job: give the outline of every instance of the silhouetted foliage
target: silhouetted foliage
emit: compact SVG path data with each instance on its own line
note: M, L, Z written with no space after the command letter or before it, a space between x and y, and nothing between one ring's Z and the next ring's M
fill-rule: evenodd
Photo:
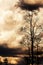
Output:
M4 64L7 65L8 65L8 61L6 57L4 60Z

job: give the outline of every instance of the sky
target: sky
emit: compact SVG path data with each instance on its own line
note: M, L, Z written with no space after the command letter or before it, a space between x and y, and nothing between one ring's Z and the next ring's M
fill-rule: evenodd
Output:
M3 10L8 9L14 5L15 5L15 3L19 0L0 0L0 10Z
M22 35L20 31L19 33L19 29L24 26L25 26L24 20L23 17L26 13L26 11L21 9L20 7L15 8L15 9L14 11L14 6L20 1L18 0L0 0L0 45L4 45L10 48L19 47L21 45L19 44L21 40L22 40L25 35L22 33ZM43 21L43 16L42 12L43 14L43 10L40 14L40 11L38 14L38 18L40 18L38 22L38 24L42 24L43 25L41 21ZM24 13L25 13L25 14L24 15ZM39 21L40 21L40 22L39 23ZM16 44L15 45L15 43L16 43Z
M17 20L17 21L22 21L22 15L18 14L16 11L13 13L13 11L9 9L13 7L18 2L18 0L0 0L0 45L3 45L6 44L9 48L12 48L12 47L18 47L19 46L19 42L22 39L23 35L20 35L17 33L17 29L19 29L20 26L21 26L21 24L18 24L19 22L18 23L17 22L15 22ZM18 39L17 36L20 38ZM14 15L14 14L16 14ZM19 39L21 39L19 40ZM16 36L17 35L17 36ZM15 44L16 43L16 44Z

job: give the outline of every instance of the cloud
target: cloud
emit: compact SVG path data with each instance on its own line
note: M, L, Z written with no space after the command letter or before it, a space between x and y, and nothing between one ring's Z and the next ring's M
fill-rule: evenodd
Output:
M30 5L43 5L43 0L21 0L23 4L24 3Z

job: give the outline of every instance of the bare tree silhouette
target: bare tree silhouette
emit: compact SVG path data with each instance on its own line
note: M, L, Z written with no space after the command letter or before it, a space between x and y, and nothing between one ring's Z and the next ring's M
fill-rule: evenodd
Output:
M31 45L31 49L30 53L31 55L32 65L33 65L34 57L34 46L35 44L37 47L37 54L38 52L38 45L40 44L41 39L43 36L43 24L37 24L39 19L37 16L38 12L39 11L34 11L34 10L26 13L28 14L25 16L24 17L26 21L27 22L29 27L27 28L28 30L27 32L25 27L24 29L23 27L23 31L27 34L27 38L25 35L23 42L22 43L23 45L28 47L28 51L29 49L29 45ZM35 14L36 18L33 18ZM25 38L26 38L26 39L25 40ZM38 44L36 44L36 43L37 43ZM28 52L28 54L29 54L29 53ZM37 56L38 58L38 55Z

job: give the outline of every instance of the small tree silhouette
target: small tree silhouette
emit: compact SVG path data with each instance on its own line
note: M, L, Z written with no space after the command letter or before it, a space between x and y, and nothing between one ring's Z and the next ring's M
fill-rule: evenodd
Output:
M6 57L4 60L4 64L7 65L8 65L8 61Z

